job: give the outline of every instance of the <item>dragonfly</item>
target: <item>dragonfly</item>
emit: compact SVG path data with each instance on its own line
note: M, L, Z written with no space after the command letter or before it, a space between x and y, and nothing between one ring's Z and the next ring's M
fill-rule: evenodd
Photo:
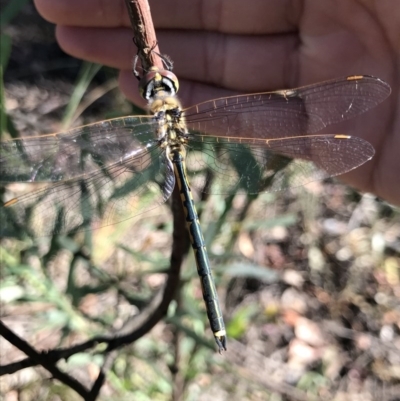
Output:
M241 189L252 195L264 191L275 191L303 185L309 182L349 172L372 158L374 154L373 146L361 138L344 134L328 134L318 133L325 127L357 116L376 106L390 95L390 86L379 78L363 75L345 77L294 89L227 97L211 100L183 109L176 94L180 86L177 77L171 70L152 67L142 77L139 84L141 94L148 103L149 114L111 119L72 129L67 132L5 140L0 143L0 181L4 183L23 182L48 185L8 200L0 208L1 236L23 227L33 236L53 235L73 232L120 222L158 206L169 199L175 186L178 185L210 325L219 351L226 350L226 331L208 256L192 194L190 181L206 193L232 194ZM210 173L214 180L209 180Z

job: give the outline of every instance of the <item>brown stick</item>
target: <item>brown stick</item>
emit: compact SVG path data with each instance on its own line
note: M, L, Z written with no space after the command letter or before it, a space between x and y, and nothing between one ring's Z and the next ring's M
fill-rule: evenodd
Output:
M159 52L158 45L149 6L148 0L125 0L134 34L134 41L138 48L138 54L143 70L148 71L150 67L155 66L161 69L163 68L162 61L158 55Z
M54 362L48 358L46 354L37 351L27 342L21 338L8 328L4 323L0 321L0 334L9 342L27 355L35 364L39 364L53 375L52 376L73 389L85 399L89 392L78 380L58 369Z

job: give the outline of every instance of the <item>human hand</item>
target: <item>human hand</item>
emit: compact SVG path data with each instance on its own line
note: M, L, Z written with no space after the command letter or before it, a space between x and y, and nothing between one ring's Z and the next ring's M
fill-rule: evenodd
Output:
M392 85L393 94L383 104L359 118L333 127L328 131L354 135L364 138L374 146L376 153L371 161L341 178L361 190L372 192L390 202L400 205L400 96L399 92L400 70L400 11L397 0L338 0L312 1L234 0L218 1L155 0L150 3L161 52L169 55L174 62L174 71L180 80L180 96L184 105L189 106L203 100L245 92L256 92L295 87L341 76L366 74L377 76ZM46 19L57 24L57 38L61 47L71 55L120 69L120 86L125 95L137 104L141 102L137 88L137 82L132 73L132 61L136 51L132 41L132 32L124 0L35 0L38 10Z

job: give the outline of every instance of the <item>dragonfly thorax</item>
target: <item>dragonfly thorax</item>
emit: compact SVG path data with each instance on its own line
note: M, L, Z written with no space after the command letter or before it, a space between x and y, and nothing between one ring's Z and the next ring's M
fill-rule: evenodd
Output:
M149 105L150 112L154 115L154 118L158 124L157 135L159 139L161 147L171 149L169 150L180 148L187 143L187 135L188 133L186 125L182 112L180 103L176 96L166 95L163 91L157 94Z
M172 116L179 118L182 110L180 102L178 98L163 91L157 93L154 97L150 99L149 106L149 110L151 114L157 115L157 113L162 112L166 113Z

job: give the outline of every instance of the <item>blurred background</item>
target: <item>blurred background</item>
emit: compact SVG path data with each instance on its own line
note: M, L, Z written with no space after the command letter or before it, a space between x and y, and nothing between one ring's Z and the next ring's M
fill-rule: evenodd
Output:
M400 400L400 229L400 212L370 194L361 195L333 178L294 190L251 197L240 194L227 198L213 195L197 203L228 331L228 352L218 355L205 313L193 256L190 252L183 268L181 288L166 317L149 333L133 344L119 350L99 399L104 400L297 400ZM172 219L170 204L166 204L148 213L116 225L73 235L33 238L22 230L14 237L0 239L1 284L0 288L1 318L6 325L38 350L68 347L96 336L121 330L126 321L139 314L164 284L172 245ZM1 116L2 138L50 133L105 119L141 113L118 92L115 70L72 58L62 52L54 40L54 27L39 16L30 0L1 1ZM0 378L0 393L5 401L26 400L80 400L79 396L67 386L49 378L50 374L42 368L28 368ZM59 362L58 366L89 387L97 375L104 358L99 348ZM23 354L0 337L1 366L24 358ZM0 188L1 197L34 189L32 185L19 183Z

